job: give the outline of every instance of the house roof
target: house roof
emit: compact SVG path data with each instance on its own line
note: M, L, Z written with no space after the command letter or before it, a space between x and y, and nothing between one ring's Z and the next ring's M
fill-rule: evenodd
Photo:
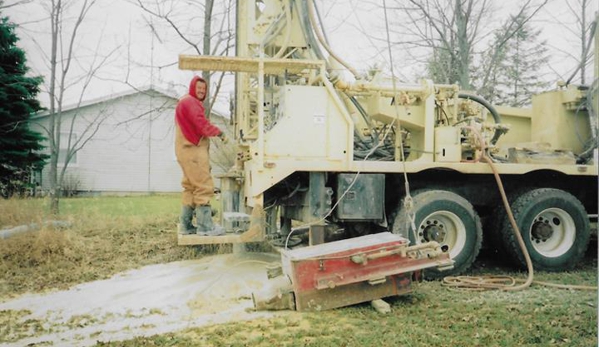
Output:
M133 88L129 90L104 96L73 104L67 105L62 107L62 112L66 112L77 109L97 104L105 103L117 99L137 94L157 94L176 100L179 98L175 93L153 86L146 86L141 88ZM51 111L45 110L33 115L32 119L37 119L49 116ZM216 116L225 118L221 112L213 109L212 113Z

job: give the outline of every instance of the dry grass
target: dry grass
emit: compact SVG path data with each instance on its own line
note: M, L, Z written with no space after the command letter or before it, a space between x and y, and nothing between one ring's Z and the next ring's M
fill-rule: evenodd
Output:
M4 229L21 225L40 222L44 219L48 209L44 207L46 203L42 200L36 199L0 199L0 228Z
M536 287L518 293L451 291L435 282L425 282L415 288L414 294L390 300L393 312L382 317L366 304L318 313L291 313L285 317L191 329L181 332L117 342L97 342L102 346L378 346L597 346L597 293L558 290ZM230 252L230 247L180 247L176 245L175 227L179 206L178 196L140 197L63 200L63 218L73 223L71 228L64 230L45 229L0 241L0 300L18 294L66 287L91 280L107 278L119 272L146 265L201 257L207 253ZM0 226L26 224L43 220L44 204L42 200L0 201ZM538 273L537 279L551 282L597 285L597 250L595 246L576 270L563 273ZM0 336L13 336L15 341L22 335L28 336L39 328L40 322L31 320L21 324L8 324L27 314L23 311L0 311ZM491 258L478 260L471 272L477 274L512 275L514 271ZM7 331L9 325L17 330Z
M38 292L50 289L63 289L75 284L109 277L119 272L147 265L200 257L206 254L231 251L226 247L178 247L175 229L179 208L179 196L146 196L142 197L119 197L88 199L64 199L61 205L63 213L59 218L73 223L70 228L62 230L46 226L39 231L20 234L0 241L0 271L3 275L0 281L0 299L28 292ZM0 226L5 227L42 222L46 208L44 200L0 200Z

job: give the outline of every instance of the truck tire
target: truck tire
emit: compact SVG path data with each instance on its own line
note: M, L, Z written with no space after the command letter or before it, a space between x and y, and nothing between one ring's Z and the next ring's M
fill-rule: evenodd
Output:
M548 271L561 271L570 269L576 265L585 254L590 238L590 229L588 217L584 207L578 199L569 193L561 190L550 188L541 188L528 191L514 197L511 202L511 206L513 214L533 264L533 269ZM504 210L499 226L505 251L516 265L526 268L525 259L513 231L507 215Z
M479 253L482 243L482 228L480 219L473 207L466 199L450 191L438 190L421 190L413 193L413 204L414 222L417 232L412 232L408 213L402 201L393 219L392 232L403 236L409 239L411 244L418 244L430 241L435 241L448 246L451 259L455 261L453 270L439 271L435 269L425 270L426 279L436 279L461 273L470 267Z

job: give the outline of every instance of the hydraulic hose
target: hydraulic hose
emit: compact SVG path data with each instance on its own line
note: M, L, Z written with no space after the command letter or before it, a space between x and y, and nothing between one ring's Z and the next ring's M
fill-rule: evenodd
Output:
M318 39L321 44L330 55L338 62L350 71L358 81L361 78L360 74L350 65L333 52L333 51L327 43L320 30L316 21L316 17L314 7L315 7L314 0L308 0L308 12L309 18L312 28Z
M291 23L292 19L291 10L290 5L291 7L291 0L289 0L285 5L285 11L286 29L284 41L283 45L282 45L278 51L273 57L274 58L281 58L284 54L288 46L291 34Z
M310 48L309 52L313 53L316 59L326 60L322 52L314 36L314 32L311 29L311 25L308 12L309 12L308 7L307 1L296 1L297 9L301 15L301 19L300 23L304 37L306 41Z
M460 98L474 101L478 103L484 107L490 112L493 117L496 124L501 124L502 122L501 117L497 110L488 101L483 98L479 96L474 95L465 93L459 93L458 96ZM496 129L493 137L490 142L494 146L503 133L503 131L499 129Z
M599 96L597 96L597 92L599 89L599 78L595 78L595 79L587 91L586 102L585 101L588 116L591 135L584 148L582 152L578 156L579 158L578 163L587 163L593 156L594 151L598 146L598 125L597 110L594 106L595 103L599 102Z
M517 280L510 276L480 276L476 277L462 276L448 276L443 279L443 286L475 290L499 289L507 291L515 291L528 288L532 283L550 287L565 289L588 290L597 290L597 286L571 285L564 285L544 282L534 281L534 275L533 264L512 211L499 174L491 158L486 155L486 146L482 137L476 128L472 127L466 127L471 130L479 140L482 152L482 160L489 164L495 178L503 204L514 234L518 242L519 247L525 258L528 274L526 280ZM517 286L516 283L522 283Z

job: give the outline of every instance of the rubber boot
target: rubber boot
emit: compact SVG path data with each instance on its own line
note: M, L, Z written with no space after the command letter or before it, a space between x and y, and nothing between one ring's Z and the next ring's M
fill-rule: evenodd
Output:
M210 206L206 205L197 206L196 210L197 228L197 234L203 236L217 236L224 235L225 231L223 227L218 225L214 225L212 218L212 211Z
M187 205L183 205L181 211L179 219L179 233L183 235L196 234L196 228L192 225L192 220L194 212L194 208Z

